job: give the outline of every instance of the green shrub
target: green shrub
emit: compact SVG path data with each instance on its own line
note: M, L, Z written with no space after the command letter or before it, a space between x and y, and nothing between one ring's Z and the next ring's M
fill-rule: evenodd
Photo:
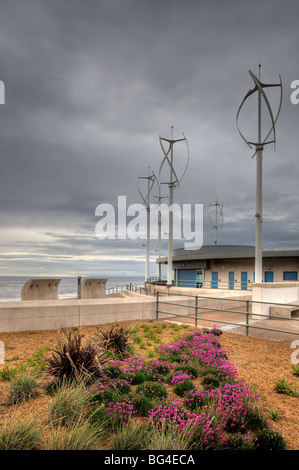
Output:
M132 398L132 402L134 409L137 413L138 416L147 417L150 410L153 408L154 404L151 398L147 396L141 395L134 395Z
M280 418L280 414L277 409L271 410L273 409L269 408L269 414L270 418L274 421L276 421Z
M38 385L36 381L35 376L29 373L25 373L23 374L19 374L15 376L11 379L10 389L8 398L8 402L11 406L28 400L31 398L35 398L38 394Z
M199 369L191 365L187 364L183 364L179 366L176 366L173 372L182 371L183 374L184 373L191 375L195 378L197 378L199 374Z
M53 396L60 387L62 382L61 381L56 379L50 382L44 386L44 389L47 395Z
M119 366L111 364L110 363L106 369L107 375L112 378L119 378L123 377L123 374Z
M226 442L220 443L217 447L218 450L231 450L235 451L252 450L252 443L250 439L247 435L243 435L238 433L226 436Z
M215 388L219 386L220 384L220 380L217 376L212 373L210 373L205 375L204 375L201 380L201 384L207 388Z
M297 388L293 388L291 384L285 379L281 379L275 383L275 391L280 394L285 394L290 396L297 397L299 396L299 394L296 389Z
M159 376L167 375L169 371L169 367L167 363L165 365L165 362L160 364L156 361L155 360L151 361L148 361L145 366L147 369L153 371L153 373L161 375ZM147 374L151 376L152 372L150 372Z
M44 349L40 349L34 352L32 356L27 359L27 362L29 366L34 368L36 372L42 372L44 371L46 367L45 360L45 354L46 348Z
M255 450L266 451L279 451L287 449L287 445L283 437L279 432L269 429L265 429L258 432L255 438L253 446Z
M116 390L120 395L124 395L127 394L131 392L131 387L129 383L124 379L119 379L121 380L117 380L117 382L114 382L115 388L116 386Z
M158 359L162 361L166 361L170 364L175 362L179 362L178 363L182 361L182 356L178 351L174 351L170 354L168 354L160 355Z
M146 374L146 380L152 382L156 382L160 381L163 382L164 380L164 376L161 374L155 372L151 372Z
M192 381L186 379L182 381L184 382L178 384L174 386L173 392L177 395L179 396L183 396L185 392L189 391L193 389L194 389L194 385L192 382Z
M143 384L140 384L137 388L135 392L135 394L141 394L147 397L149 397L166 398L168 394L166 388L162 383L156 382L148 382L148 381Z
M255 431L261 430L266 428L268 424L266 419L262 411L258 406L254 405L255 406L247 407L246 410L246 417L245 422L246 428Z
M137 370L134 375L131 379L131 385L137 385L145 382L147 378L146 372L145 371Z
M90 393L89 397L89 401L92 403L97 402L95 403L114 402L120 401L121 397L118 391L114 389L110 389L109 388L101 390L97 393Z
M293 366L292 364L293 374L298 377L299 377L299 364L294 364Z

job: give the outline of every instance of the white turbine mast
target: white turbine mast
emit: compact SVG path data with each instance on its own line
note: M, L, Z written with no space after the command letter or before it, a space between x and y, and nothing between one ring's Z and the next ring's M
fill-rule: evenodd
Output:
M147 180L147 191L145 197L142 193L139 186L138 181L137 182L137 188L140 195L145 205L147 213L147 227L146 250L146 255L145 278L145 282L149 282L149 254L150 232L150 194L153 187L155 181L155 177L154 173L150 174L150 167L148 167L148 176L139 176L138 179L143 179Z
M189 149L187 139L183 133L183 138L179 139L173 139L173 125L171 128L171 139L159 137L160 143L164 156L160 167L159 174L159 181L163 164L168 163L170 171L170 177L168 182L160 183L163 184L167 184L169 191L168 201L169 205L169 223L168 246L168 254L167 277L167 285L172 287L173 281L172 258L173 228L173 212L172 208L173 204L173 193L175 188L180 185L180 183L186 172L189 161ZM187 148L187 162L185 168L181 177L179 179L174 168L174 161L173 150L174 144L181 141L185 141ZM168 142L169 146L167 152L163 145L163 141Z
M214 203L209 204L208 211L208 217L212 226L214 230L214 244L217 245L218 241L218 228L222 227L223 223L223 203L221 204L218 203L217 196L216 198L216 202ZM213 211L213 215L210 213L209 215L209 211Z
M256 211L255 215L256 221L255 263L255 282L262 282L262 215L262 168L263 150L265 145L272 143L274 144L274 151L276 144L276 133L275 126L281 109L282 101L282 81L279 74L280 83L274 84L265 84L261 82L261 64L259 64L259 79L249 70L249 73L255 85L254 88L249 90L242 101L237 112L236 118L237 128L241 136L245 142L250 148L255 147L255 151L252 158L256 155ZM258 123L257 142L248 141L240 131L238 122L241 109L248 98L256 92L258 95ZM274 119L270 104L264 89L271 87L280 87L280 101L277 113ZM271 128L262 140L262 116L261 109L262 97L263 99L271 120ZM272 140L267 141L271 134L273 135Z

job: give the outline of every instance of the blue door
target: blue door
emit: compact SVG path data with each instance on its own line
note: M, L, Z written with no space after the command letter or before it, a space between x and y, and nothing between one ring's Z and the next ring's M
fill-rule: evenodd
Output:
M229 272L229 289L234 289L234 272Z
M265 274L265 282L273 282L274 280L274 273L270 271L266 271Z
M178 286L183 287L195 287L196 285L196 271L194 270L178 270Z
M296 272L284 272L283 275L283 280L286 281L297 281L298 277L297 274L299 274L295 271Z
M218 288L218 272L212 272L212 288Z
M241 289L243 290L247 290L247 272L241 272Z

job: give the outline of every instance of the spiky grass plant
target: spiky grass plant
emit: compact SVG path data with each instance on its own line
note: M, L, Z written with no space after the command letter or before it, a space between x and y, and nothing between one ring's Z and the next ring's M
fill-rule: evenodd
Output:
M9 381L18 374L26 371L26 365L21 363L19 364L18 364L14 367L10 368L6 363L3 368L0 372L0 380L5 381Z
M149 450L174 450L172 451L189 450L190 448L190 438L188 432L178 432L177 428L174 423L166 422L164 419L160 424L159 429L152 428L148 435L148 443L146 449Z
M0 433L0 450L10 450L14 451L19 450L37 450L41 449L42 443L42 435L44 431L36 417L24 418L16 414L10 420L4 423Z
M63 329L62 332L65 340L59 339L57 347L51 351L51 355L46 360L46 371L49 375L61 380L69 380L78 379L84 375L89 381L102 379L104 382L107 378L104 366L108 363L108 359L103 351L99 352L95 343L90 341L83 344L82 335L77 331L73 329Z
M80 421L69 427L59 426L52 427L46 446L47 450L55 451L62 450L80 451L91 450L100 450L100 443L99 434L96 428L92 426L87 422L82 422Z
M76 381L70 380L72 381L63 381L60 386L54 394L53 399L49 406L49 415L48 422L53 425L68 426L72 426L78 422L87 413L89 402L89 396L86 390L84 380Z
M99 348L114 356L124 357L128 356L131 352L130 346L130 342L132 334L132 329L125 328L121 326L115 324L109 329L105 329L101 327L98 330L95 337L95 340Z
M146 447L148 440L148 429L142 424L127 423L129 424L123 427L113 440L111 445L111 449L120 451L125 450L129 451L136 450L142 450L146 449Z
M38 389L38 385L36 379L34 375L28 372L24 372L16 375L11 380L9 393L8 398L8 404L15 405L19 403L24 402L32 398L34 398L39 394Z

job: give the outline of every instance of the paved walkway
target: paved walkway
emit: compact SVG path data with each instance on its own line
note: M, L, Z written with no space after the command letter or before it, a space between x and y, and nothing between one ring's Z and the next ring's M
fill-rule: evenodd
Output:
M280 341L288 341L299 340L299 319L274 319L270 318L262 319L254 319L254 316L249 315L249 323L248 336ZM215 326L223 331L237 334L246 335L246 315L239 313L230 313L219 311L215 311L211 313L206 312L198 315L197 326L211 328ZM177 323L183 323L195 325L195 320L189 316L170 316L162 319L165 321L169 321ZM275 332L268 330L270 329L275 329ZM239 307L238 312L243 311Z

